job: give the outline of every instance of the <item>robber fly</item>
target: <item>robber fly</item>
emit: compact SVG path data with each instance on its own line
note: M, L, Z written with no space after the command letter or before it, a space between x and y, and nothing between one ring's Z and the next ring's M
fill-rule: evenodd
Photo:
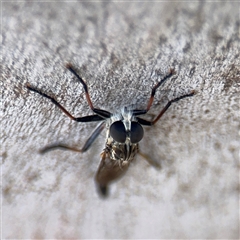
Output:
M41 153L56 149L70 150L82 153L87 151L105 127L107 130L105 147L101 154L101 159L95 178L99 191L102 196L107 196L109 183L119 178L125 174L130 164L134 159L139 150L138 144L144 136L144 131L142 126L151 126L155 124L167 110L173 102L176 102L184 98L193 96L195 93L194 91L169 101L166 105L153 121L149 121L141 118L139 116L147 113L151 107L153 102L156 90L168 79L176 72L173 69L159 82L152 88L151 94L146 109L140 110L137 109L131 110L125 107L120 111L116 113L111 113L105 110L94 107L89 94L87 85L81 77L77 73L73 66L71 64L67 64L66 66L80 82L83 86L88 104L94 114L92 115L81 117L74 117L59 103L52 97L44 93L40 90L32 86L28 82L26 86L28 89L39 94L44 97L49 99L69 117L73 120L79 122L90 122L99 121L100 123L81 149L79 149L58 143L47 146L41 149Z

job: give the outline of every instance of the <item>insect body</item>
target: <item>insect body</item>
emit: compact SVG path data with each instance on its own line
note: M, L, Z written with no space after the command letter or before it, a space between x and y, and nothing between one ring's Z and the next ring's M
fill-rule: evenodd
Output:
M107 121L107 140L104 151L101 155L102 159L96 175L96 180L102 193L106 195L108 183L118 178L124 174L133 160L135 156L138 152L138 142L142 139L143 135L143 130L142 126L138 123L136 118L133 115L131 111L124 107L120 114L114 115Z
M149 121L141 118L139 116L147 113L151 107L157 87L159 87L169 78L175 73L174 70L170 70L170 73L168 74L159 82L153 87L146 109L142 110L135 109L131 110L125 107L119 112L113 114L105 110L94 108L89 94L87 85L77 73L71 64L67 64L66 66L77 78L83 86L88 104L94 113L93 115L82 117L74 117L61 105L52 97L33 87L29 83L25 84L28 89L41 95L44 97L49 99L69 117L73 120L79 122L87 122L100 121L100 123L92 134L87 140L82 149L79 149L65 145L59 143L47 146L41 150L41 153L56 149L60 149L71 150L82 153L88 150L89 148L105 127L107 128L107 133L105 147L101 155L101 159L95 178L99 190L102 196L106 196L108 192L107 189L109 183L121 177L127 170L130 164L134 159L139 150L138 144L142 139L144 134L143 125L148 126L154 125L168 109L172 103L184 98L189 97L194 95L194 91L169 101L167 104L153 121Z

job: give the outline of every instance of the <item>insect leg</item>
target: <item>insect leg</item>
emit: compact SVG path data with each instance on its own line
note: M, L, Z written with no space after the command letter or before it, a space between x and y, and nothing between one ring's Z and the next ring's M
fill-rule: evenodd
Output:
M151 157L146 154L140 151L139 150L138 154L151 165L155 167L160 169L161 167L160 163L157 162L150 158Z
M89 138L88 138L81 151L83 152L87 151L99 135L101 133L105 126L105 122L102 122L102 124L101 122L93 132Z
M186 94L177 98L174 99L168 102L166 105L158 115L153 121L150 121L137 117L137 121L138 120L140 124L148 126L154 125L162 116L167 110L171 105L174 102L176 102L184 98L193 96L195 93L194 89L193 91L192 91L188 94Z
M26 86L28 90L35 92L48 99L49 99L59 108L69 117L73 120L79 122L89 122L105 120L103 119L105 118L98 115L92 115L78 118L73 116L59 103L52 97L44 93L40 90L31 86L28 82L26 85Z
M156 91L165 81L173 75L175 74L175 73L174 69L170 69L170 72L159 82L155 85L152 89L151 95L147 106L146 112L149 111L150 107L151 109L152 102L153 102Z
M152 125L151 121L146 120L138 117L136 117L138 121L141 125L147 126L151 126Z
M88 104L93 112L100 116L104 118L109 118L111 115L111 113L107 111L100 109L94 108L89 94L87 85L83 80L77 73L74 68L71 64L68 64L66 65L67 69L68 69L74 74L81 83L83 86L86 96L86 97Z
M104 128L105 127L104 125L105 123L103 122L101 123L100 123L91 135L87 140L82 149L80 149L73 147L68 146L64 144L58 143L46 146L47 147L42 148L39 152L42 154L46 153L46 152L58 149L65 150L69 150L82 153L88 150L93 143L99 135Z
M148 112L152 105L156 91L165 81L173 75L175 74L175 73L174 69L170 69L170 72L159 82L152 88L151 96L150 96L147 107L145 110L136 110L138 109L133 110L133 115L136 116L146 114ZM145 125L149 125L147 124L142 124Z

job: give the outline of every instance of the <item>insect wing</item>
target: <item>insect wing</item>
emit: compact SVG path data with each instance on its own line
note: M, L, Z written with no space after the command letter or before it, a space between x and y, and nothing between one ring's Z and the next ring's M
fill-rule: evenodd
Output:
M115 180L116 180L121 177L125 174L129 166L130 162L128 161L124 161L112 160L106 150L103 151L101 155L101 159L95 178L96 183L100 192L103 196L107 196L107 188L109 184L110 183Z

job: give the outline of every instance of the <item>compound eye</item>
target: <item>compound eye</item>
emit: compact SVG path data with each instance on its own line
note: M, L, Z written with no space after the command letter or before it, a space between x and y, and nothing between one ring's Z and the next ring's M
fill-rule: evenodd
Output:
M116 142L123 143L126 141L126 135L127 137L126 131L124 125L122 121L117 121L113 123L112 124L110 127L110 134L111 136Z
M143 137L144 133L143 127L137 122L132 122L131 125L131 133L130 138L132 143L136 143L140 142Z

